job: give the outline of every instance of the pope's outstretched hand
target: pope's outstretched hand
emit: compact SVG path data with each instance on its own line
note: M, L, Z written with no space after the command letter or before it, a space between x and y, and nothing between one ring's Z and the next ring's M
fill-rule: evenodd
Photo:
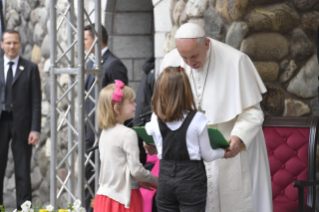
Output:
M230 147L227 148L225 154L224 158L231 158L237 155L240 151L242 142L240 138L236 136L232 135L234 136L230 136L227 140L230 144Z

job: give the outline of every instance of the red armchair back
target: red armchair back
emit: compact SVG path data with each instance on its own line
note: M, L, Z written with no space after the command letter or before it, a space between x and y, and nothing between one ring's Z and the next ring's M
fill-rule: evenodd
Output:
M266 117L264 124L263 130L266 142L267 149L270 167L272 186L272 191L274 208L274 212L288 212L298 211L298 189L293 186L293 181L300 180L306 181L315 179L315 166L312 164L316 157L312 154L315 137L316 127L312 127L314 123L314 117L300 117L296 118L288 117ZM311 187L310 190L305 189L305 203L312 206L313 193ZM311 207L306 206L306 211L312 211ZM307 195L311 197L307 201ZM316 120L315 126L318 124Z

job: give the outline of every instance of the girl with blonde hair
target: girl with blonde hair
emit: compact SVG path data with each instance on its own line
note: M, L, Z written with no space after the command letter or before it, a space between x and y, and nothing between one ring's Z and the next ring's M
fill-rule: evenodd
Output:
M134 91L119 80L115 80L115 84L111 84L101 90L99 98L97 113L98 117L98 123L102 131L100 138L99 145L101 164L101 169L99 185L100 185L94 201L94 212L143 212L143 201L139 190L138 181L150 183L157 187L157 177L153 176L149 171L145 169L139 161L139 152L137 136L135 131L123 125L126 120L131 119L135 116L135 109L136 105L134 101L135 97Z

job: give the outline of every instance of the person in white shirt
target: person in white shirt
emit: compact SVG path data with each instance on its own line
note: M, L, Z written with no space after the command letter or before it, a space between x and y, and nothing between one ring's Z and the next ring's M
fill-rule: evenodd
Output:
M264 136L262 131L263 113L260 107L261 94L266 92L266 88L253 64L247 55L225 44L205 36L205 30L197 24L191 23L185 23L178 29L175 36L177 48L165 55L161 65L160 72L169 66L182 66L189 77L196 104L199 110L203 112L208 120L208 124L213 127L218 128L231 144L224 157L235 156L231 159L220 159L206 164L206 171L208 179L208 185L206 211L213 212L273 212L272 195L270 172ZM145 146L149 153L154 153L154 148Z
M116 212L120 211L135 212L143 212L143 201L139 189L138 181L154 184L153 187L157 187L157 177L153 176L149 171L145 169L139 161L139 150L138 146L137 135L134 130L123 125L125 121L134 117L136 105L134 101L135 97L134 91L119 80L115 80L115 84L111 84L104 88L100 92L97 112L98 116L98 121L99 127L103 130L100 137L99 147L101 163L99 187L94 202L94 212Z
M204 114L197 111L188 78L183 68L177 67L167 67L159 76L155 85L154 95L152 101L152 108L155 114L153 114L150 122L146 124L146 130L148 134L153 136L158 152L158 157L160 160L159 184L156 198L158 211L161 212L175 211L192 212L205 212L207 188L207 182L205 166L203 161L210 162L216 159L221 158L225 155L225 149L219 149L213 150L210 146L207 127L207 120Z

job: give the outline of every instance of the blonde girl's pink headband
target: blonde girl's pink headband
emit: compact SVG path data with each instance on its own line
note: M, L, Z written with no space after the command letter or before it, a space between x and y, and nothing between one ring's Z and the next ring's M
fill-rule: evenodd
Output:
M115 102L114 104L116 104L116 102L120 102L122 101L123 93L121 89L126 85L121 81L119 80L115 80L115 84L117 88L115 89L113 93L112 100L116 101Z

